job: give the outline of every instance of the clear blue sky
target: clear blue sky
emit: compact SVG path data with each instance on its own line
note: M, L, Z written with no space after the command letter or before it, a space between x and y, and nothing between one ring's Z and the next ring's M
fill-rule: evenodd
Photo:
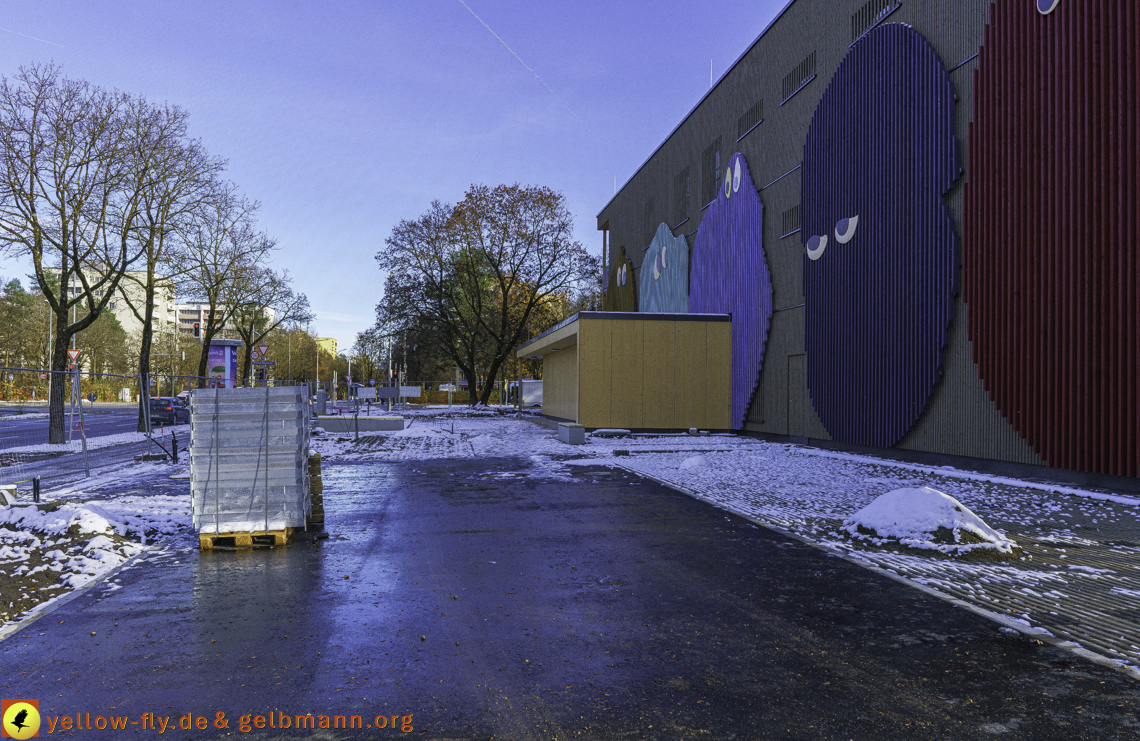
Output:
M282 246L274 266L287 269L316 312L315 334L334 337L347 350L358 332L370 326L383 283L373 255L399 219L418 217L434 199L454 203L472 182L540 184L562 191L575 218L575 237L594 253L601 254L595 215L631 175L709 88L710 64L718 79L779 11L787 0L705 0L701 2L503 2L496 0L418 0L414 2L250 0L39 0L7 3L0 24L0 74L11 77L22 64L55 61L68 76L180 106L191 112L191 134L229 162L228 176L263 206L258 223ZM24 278L31 266L0 260L0 276Z

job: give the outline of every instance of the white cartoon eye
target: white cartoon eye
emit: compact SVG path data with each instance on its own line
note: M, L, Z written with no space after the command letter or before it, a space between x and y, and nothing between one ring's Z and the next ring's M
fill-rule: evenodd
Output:
M847 244L853 237L857 229L859 218L857 214L856 216L846 219L842 219L836 224L835 233L836 241L840 244Z
M735 165L733 174L732 189L734 193L739 190L741 177L741 169L740 160L737 158Z
M1043 16L1051 13L1057 8L1060 3L1060 0L1036 0L1037 9Z
M663 245L661 252L661 265L662 269L667 268L667 245Z
M658 255L654 257L653 274L654 280L658 280L661 274L660 265L660 256Z
M827 247L828 239L826 235L821 236L813 236L809 238L806 245L808 258L814 261L819 259L823 254Z
M624 285L625 281L625 267L626 266L622 265L618 273L618 278L619 286Z
M731 168L726 168L724 183L724 191L726 198L730 197L732 190L731 186L732 182L732 173Z

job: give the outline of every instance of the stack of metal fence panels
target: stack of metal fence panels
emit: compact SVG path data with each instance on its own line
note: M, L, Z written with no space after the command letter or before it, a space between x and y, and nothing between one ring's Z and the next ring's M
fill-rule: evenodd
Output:
M201 389L193 391L190 398L191 418L190 464L193 524L199 535L214 534L269 533L304 527L311 508L308 473L309 411L304 387L269 387L265 388Z

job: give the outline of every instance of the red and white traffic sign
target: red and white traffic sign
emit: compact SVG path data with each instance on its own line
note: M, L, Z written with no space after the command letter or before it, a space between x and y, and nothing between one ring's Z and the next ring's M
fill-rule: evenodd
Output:
M263 358L266 356L269 348L268 345L259 345L257 348Z
M81 350L77 349L69 349L67 352L69 357L72 362L76 361L81 353Z

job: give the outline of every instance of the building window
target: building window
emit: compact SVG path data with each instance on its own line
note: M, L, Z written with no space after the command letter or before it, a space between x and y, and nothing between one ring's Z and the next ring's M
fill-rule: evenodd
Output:
M674 183L674 227L682 223L689 218L690 200L690 169L687 165L675 178Z
M815 53L814 51L782 79L782 90L783 100L781 105L789 99L815 77L816 67Z
M852 32L852 41L858 39L898 6L897 0L869 0L851 18Z
M701 190L702 202L706 206L716 199L719 184L721 160L720 153L721 139L719 136L709 147L704 150L702 157L702 186Z
M762 100L758 101L741 116L738 121L738 142L762 121Z
M786 237L800 230L801 226L801 206L797 205L792 208L784 211L782 214L782 223L781 238Z
M115 310L116 308L116 302L110 302L110 308L111 310Z

